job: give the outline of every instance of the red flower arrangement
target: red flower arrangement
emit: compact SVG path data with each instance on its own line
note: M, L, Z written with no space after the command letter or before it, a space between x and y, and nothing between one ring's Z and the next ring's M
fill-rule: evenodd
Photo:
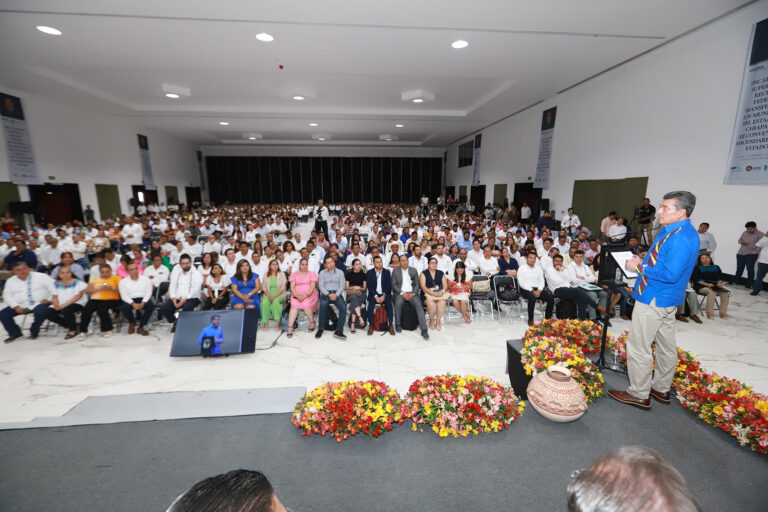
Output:
M466 437L472 434L499 432L506 429L523 414L525 403L518 399L511 388L506 388L490 378L469 376L439 375L417 380L411 384L406 399L413 422L412 430L422 430L425 425L430 426L433 431L441 437Z
M392 430L394 425L403 423L409 416L409 409L398 393L382 382L373 380L365 381L350 381L343 382L331 382L323 384L306 395L299 401L294 409L291 422L307 436L314 434L324 435L328 434L339 442L359 433L378 438L382 433Z
M545 319L530 327L524 336L523 340L525 343L526 338L543 336L550 337L558 337L568 341L573 346L580 348L584 354L593 354L599 351L602 339L602 327L595 323L590 321L571 320Z

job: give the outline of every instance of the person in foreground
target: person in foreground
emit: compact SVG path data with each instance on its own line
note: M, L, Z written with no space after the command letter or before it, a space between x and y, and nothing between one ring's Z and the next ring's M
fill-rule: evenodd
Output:
M625 446L616 449L595 460L589 468L575 471L572 475L567 488L569 512L628 512L632 511L657 512L697 512L702 510L694 495L679 472L669 463L654 451L641 446Z
M697 259L699 248L699 237L689 218L695 206L696 198L692 193L685 191L674 191L665 195L657 213L662 228L655 238L655 242L644 259L634 256L626 262L626 268L639 274L633 294L635 301L631 327L627 341L627 367L630 385L626 391L609 390L608 395L618 401L645 409L650 409L650 396L662 403L670 403L670 389L678 358L675 335L675 316L678 306L684 301L688 280ZM655 358L655 372L651 344L656 341Z
M246 512L290 512L282 504L276 495L272 486L265 475L258 471L238 469L204 479L197 483L190 489L179 497L167 508L166 512L227 512L231 511Z

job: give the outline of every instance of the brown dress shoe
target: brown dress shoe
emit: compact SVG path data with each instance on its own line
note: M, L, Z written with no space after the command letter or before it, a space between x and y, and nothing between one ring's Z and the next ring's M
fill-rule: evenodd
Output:
M676 320L686 323L690 322L689 321L685 316L678 314L675 315Z
M532 326L534 325L534 321L532 320L528 320L528 326Z
M605 307L603 306L599 306L596 308L599 313L605 315L607 311Z
M140 335L145 336L149 335L149 332L144 329L140 327L137 331Z
M621 319L627 321L631 319L626 315L620 315L620 317Z
M388 330L389 334L394 336L396 334L393 326L390 325Z
M31 333L29 337L33 340L37 339L39 334L37 333Z
M134 321L133 323L129 323L127 334L133 334L135 331L135 327L136 325Z
M175 333L176 329L176 324L174 323L172 327L170 332L173 333Z
M5 343L11 343L20 339L23 338L23 335L16 335L18 336L13 336L9 337L4 340Z
M703 323L701 319L696 315L691 315L690 319L694 321L696 323L701 324Z
M651 409L650 398L644 400L636 398L625 391L609 390L608 395L614 399L620 402L638 407L644 409Z
M660 392L653 389L651 389L650 392L650 396L662 403L668 404L671 402L670 397L670 393L669 391L665 393Z
M370 337L374 332L374 330L373 326L370 326L367 333Z

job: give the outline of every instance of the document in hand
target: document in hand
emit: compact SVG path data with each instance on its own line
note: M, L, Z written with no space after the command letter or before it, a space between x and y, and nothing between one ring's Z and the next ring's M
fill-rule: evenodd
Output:
M634 278L638 276L638 273L634 271L628 270L625 267L626 262L634 256L632 252L628 251L621 251L617 252L612 252L610 253L619 266L624 276L628 278Z

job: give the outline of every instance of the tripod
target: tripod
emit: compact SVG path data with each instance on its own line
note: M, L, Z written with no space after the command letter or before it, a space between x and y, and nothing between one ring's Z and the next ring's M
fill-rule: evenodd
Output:
M607 369L618 373L627 374L627 369L617 362L617 361L607 362L605 358L605 351L607 339L607 332L609 317L607 313L601 317L602 329L602 334L601 345L598 359L595 364L600 369ZM609 288L609 300L615 290L624 286L624 283L620 283L615 281L604 282Z

